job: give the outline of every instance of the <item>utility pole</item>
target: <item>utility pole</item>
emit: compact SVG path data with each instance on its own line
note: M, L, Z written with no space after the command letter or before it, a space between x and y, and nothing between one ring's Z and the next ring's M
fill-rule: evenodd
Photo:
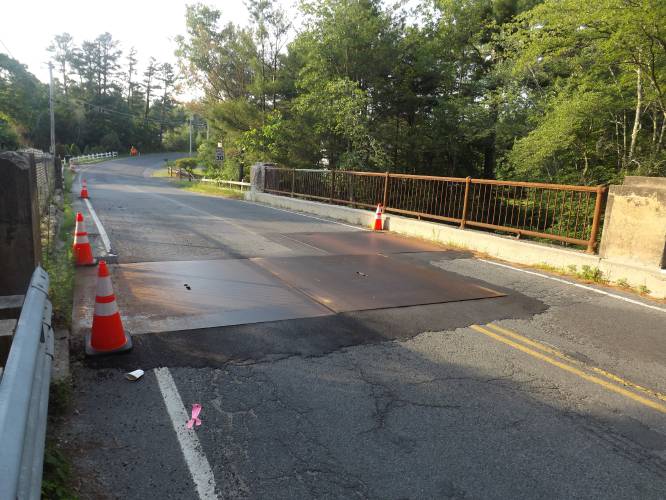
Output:
M55 156L55 126L54 119L53 96L53 79L52 72L53 66L51 62L49 62L49 76L50 80L49 89L49 97L50 119L50 154Z
M192 116L191 114L189 121L189 156L192 156Z

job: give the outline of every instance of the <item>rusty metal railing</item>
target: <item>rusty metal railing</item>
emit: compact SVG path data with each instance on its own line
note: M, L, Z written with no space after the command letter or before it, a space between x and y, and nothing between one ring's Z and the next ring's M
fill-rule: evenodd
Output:
M589 254L596 251L606 188L602 186L585 186L501 181L478 179L383 173L325 170L301 170L267 167L264 178L264 190L269 193L374 209L381 202L386 212L457 224L463 229L468 226L486 230L512 233L521 236L557 241L586 247Z

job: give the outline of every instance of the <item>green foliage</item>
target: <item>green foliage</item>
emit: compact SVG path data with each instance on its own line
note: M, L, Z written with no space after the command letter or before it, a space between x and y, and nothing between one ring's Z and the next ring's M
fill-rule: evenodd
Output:
M74 500L77 498L71 488L70 484L72 472L70 462L64 453L57 448L56 444L51 441L47 441L44 454L44 466L41 493L43 498L51 500Z
M55 64L54 108L57 150L61 154L76 154L87 150L91 152L128 151L132 144L144 152L176 147L182 148L182 143L165 145L164 136L187 121L184 109L175 103L173 95L177 80L173 67L169 63L159 64L152 57L143 81L138 82L136 51L131 48L127 59L128 65L127 72L122 71L122 54L118 42L108 32L78 45L68 33L57 35L48 49ZM48 86L39 82L20 62L0 53L0 149L15 149L20 146L31 146L48 151L50 140Z
M0 53L0 149L14 149L17 143L26 144L37 143L43 138L48 136L48 111L47 88L27 71L26 67L7 55Z
M577 274L579 278L589 281L600 283L604 283L608 281L604 276L602 271L597 267L591 267L583 264L581 272Z
M72 500L76 498L71 486L72 468L68 457L60 448L58 443L55 439L49 438L46 443L44 454L43 475L41 492L43 498L51 500ZM60 424L60 420L65 416L71 407L73 395L71 378L52 382L49 389L49 402L48 415L49 421L48 425L50 429Z
M665 126L666 42L662 34L666 3L655 0L586 2L579 0L472 0L464 2L441 0L420 5L414 12L376 0L329 0L301 2L302 27L292 43L284 45L288 22L275 0L248 2L252 26L219 25L220 11L200 5L187 8L187 36L179 38L179 55L183 67L205 92L205 115L211 125L211 140L199 147L199 159L213 175L229 177L256 161L269 161L294 167L332 167L446 175L511 178L590 184L617 181L629 173L660 175L666 173ZM216 143L223 142L227 158L222 166L214 160Z
M617 280L616 281L615 283L622 288L628 289L631 288L626 278L621 278Z
M212 184L199 182L179 181L173 182L180 188L186 191L195 192L212 195L235 199L244 199L244 195L242 191L219 186Z
M45 252L42 265L49 274L50 284L50 290L49 294L53 307L54 322L68 328L71 324L71 318L73 302L74 276L74 267L72 251L73 235L75 223L75 215L71 205L70 195L72 182L72 174L65 170L65 191L63 209L63 215L57 241L52 242L52 247Z
M502 33L501 44L506 50L504 81L507 87L519 91L508 95L512 110L523 109L518 118L526 117L529 123L505 158L505 173L512 176L582 183L616 181L628 173L643 175L666 175L666 159L663 134L666 117L666 101L662 91L666 83L666 44L662 34L663 21L666 17L666 3L657 0L585 2L581 0L548 0L519 16Z
M182 169L186 171L191 174L193 174L195 169L196 169L198 164L196 158L180 158L175 161L175 167Z
M14 150L18 148L20 139L16 125L10 117L0 111L0 151L9 150Z

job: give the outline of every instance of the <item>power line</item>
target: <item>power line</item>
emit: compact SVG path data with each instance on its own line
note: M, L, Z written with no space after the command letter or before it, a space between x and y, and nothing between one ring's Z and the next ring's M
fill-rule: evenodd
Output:
M17 59L14 56L3 41L1 39L0 42L7 52L8 55L14 59Z
M80 98L70 97L70 99L104 112L137 119L147 121L149 121L160 124L174 126L184 125L188 123L189 119L182 122L167 121L151 117L145 117L135 114L116 110L93 103ZM199 128L205 127L205 123L197 124L193 125ZM67 104L67 101L60 99L56 100L61 104Z

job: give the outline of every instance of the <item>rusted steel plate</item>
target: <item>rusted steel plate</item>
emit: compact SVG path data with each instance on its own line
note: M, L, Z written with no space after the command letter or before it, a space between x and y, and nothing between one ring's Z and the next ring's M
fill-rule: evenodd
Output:
M292 233L288 235L290 239L294 239L308 245L313 246L332 254L347 255L385 254L415 252L426 252L447 251L444 247L435 244L400 236L394 234L365 231L346 231L342 232L328 233L320 232Z
M504 294L476 284L458 275L434 268L429 269L382 255L331 255L290 258L261 258L252 260L288 283L332 310L338 312L386 308L481 299L503 296Z
M112 277L117 299L126 327L134 334L162 332L321 316L331 314L329 310L286 285L270 273L246 260L203 260L199 261L176 261L124 264L112 267ZM92 307L94 300L94 288L90 287L91 300L79 305L77 326L81 329L92 320Z

